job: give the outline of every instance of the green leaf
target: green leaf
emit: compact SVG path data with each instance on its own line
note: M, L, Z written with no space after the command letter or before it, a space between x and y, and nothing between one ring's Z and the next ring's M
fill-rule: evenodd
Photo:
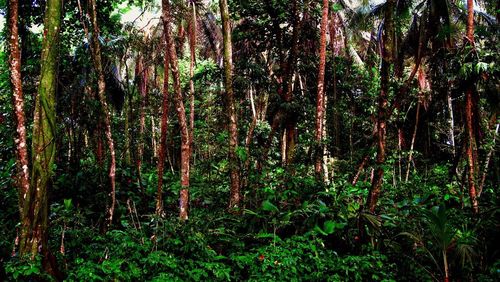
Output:
M64 199L64 206L66 210L71 210L72 206L72 199Z
M262 202L262 209L265 211L277 212L280 210L277 207L268 200L266 200Z
M325 236L329 235L327 234L329 233L327 233L321 229L318 225L315 225L314 230L319 233Z
M333 233L336 226L336 223L333 221L329 220L324 223L324 227L323 228L325 233L330 234L332 234Z
M337 2L338 3L334 3L332 6L332 10L335 12L338 12L342 10L343 8L341 4Z

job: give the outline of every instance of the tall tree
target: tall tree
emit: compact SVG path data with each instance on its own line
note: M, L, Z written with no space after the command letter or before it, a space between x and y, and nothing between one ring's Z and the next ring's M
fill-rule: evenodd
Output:
M194 130L195 109L194 104L195 97L194 76L194 70L196 62L197 23L196 8L196 1L191 0L189 5L192 5L192 11L191 20L189 26L189 36L190 58L190 64L189 71L190 79L189 83L190 89L189 97L190 105L190 118L189 129L190 149L193 150ZM190 154L192 155L192 151Z
M480 118L474 115L477 111L477 97L475 97L475 87L474 78L471 77L466 90L465 112L467 140L466 143L466 151L468 167L468 186L472 209L476 215L479 211L476 188L477 186L476 180L477 181L478 166L477 161L477 147L474 128L474 119ZM467 41L474 50L474 7L473 0L467 0L467 29L466 33Z
M291 16L292 32L290 54L284 72L285 72L282 86L285 90L283 98L284 102L290 104L293 100L293 89L299 47L300 24L298 4L296 0L292 2ZM292 163L295 157L295 152L297 140L297 114L288 110L286 114L285 123L285 135L284 141L285 150L284 148L285 156L284 154L285 165L288 165Z
M168 49L165 45L164 60L164 76L162 94L162 116L161 123L160 144L158 156L158 163L157 167L158 173L158 186L157 190L156 213L158 215L163 215L163 201L162 196L163 186L163 173L165 161L166 147L166 142L168 127L169 105L169 88L168 90L169 82L169 58ZM165 25L166 21L164 21L164 40L167 35L168 25Z
M228 126L229 130L229 154L230 178L231 182L230 187L229 209L240 207L240 184L238 160L236 153L238 142L237 116L234 95L234 91L232 83L233 77L232 49L231 28L227 0L219 0L223 30L223 46L224 76L224 80L226 96L226 105L229 122Z
M179 201L180 217L181 220L188 220L189 197L190 175L190 151L189 132L187 124L186 114L182 95L177 55L176 50L172 36L170 32L170 24L171 20L170 15L170 5L168 0L162 0L162 13L165 37L166 39L170 65L173 77L173 83L175 94L174 98L175 102L175 106L178 116L181 135L181 188Z
M136 78L138 81L138 87L141 101L139 121L139 137L137 149L137 159L136 161L139 186L143 189L141 177L141 170L143 158L144 150L144 139L146 107L146 103L148 91L149 66L145 65L143 56L139 55L137 59L136 66ZM144 39L147 40L147 38Z
M96 0L90 0L91 8L91 19L93 28L92 37L92 55L94 62L94 66L97 74L98 84L98 95L102 112L104 116L105 133L108 144L108 148L110 153L110 161L109 176L111 188L110 194L111 202L109 205L107 212L107 223L108 227L112 223L116 201L115 193L116 194L115 180L116 168L116 161L113 136L112 137L111 122L111 113L107 102L106 93L106 85L102 62L101 48L99 38L100 30L97 21L97 11Z
M393 64L394 56L394 9L396 2L395 0L388 0L385 5L382 41L381 42L381 59L380 80L380 91L378 99L378 111L376 124L377 128L376 138L377 142L376 168L367 200L367 207L373 214L377 203L383 180L384 172L383 165L385 161L386 153L386 125L388 112L387 107L388 102L389 80L391 65Z
M315 162L315 173L319 178L322 172L323 150L323 128L324 124L325 104L324 78L325 76L326 54L326 32L328 21L328 9L329 5L328 0L323 0L322 17L320 27L320 46L317 89L316 116L316 127L315 140L317 144L317 148Z
M27 146L25 120L23 91L22 87L21 64L21 52L19 42L18 22L19 12L19 2L15 0L10 1L9 10L10 55L9 59L10 69L10 75L13 91L13 99L14 111L16 119L16 129L17 135L15 139L16 149L16 162L17 170L16 183L19 195L19 205L21 214L23 205L24 197L29 191L29 166Z
M37 255L42 255L45 269L51 274L55 271L54 267L48 260L50 254L48 246L48 201L47 192L50 180L53 173L53 168L56 151L56 114L55 110L57 81L58 53L59 34L61 22L62 0L48 0L46 3L44 23L44 35L42 44L41 65L41 74L35 106L32 148L33 165L29 190L21 197L24 199L21 214L20 255L29 255L33 258Z

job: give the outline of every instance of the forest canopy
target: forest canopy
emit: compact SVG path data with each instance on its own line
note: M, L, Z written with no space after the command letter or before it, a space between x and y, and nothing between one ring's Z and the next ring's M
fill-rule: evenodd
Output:
M500 281L500 250L495 238L499 238L500 128L499 32L500 2L489 0L152 0L0 0L0 281Z

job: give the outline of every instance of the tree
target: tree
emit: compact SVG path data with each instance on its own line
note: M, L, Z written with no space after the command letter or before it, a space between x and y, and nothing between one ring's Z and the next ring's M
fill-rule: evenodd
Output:
M385 162L386 152L386 131L388 110L387 110L389 86L390 69L394 58L394 14L395 0L388 0L385 7L384 14L383 32L381 44L381 60L382 60L380 72L380 91L378 99L378 111L376 123L377 132L376 133L377 146L376 165L376 169L369 193L366 205L370 212L374 212L376 207L383 180L384 172L383 166Z
M317 144L317 148L315 162L315 172L318 178L320 177L322 172L323 152L323 129L324 125L325 103L324 78L325 76L326 54L326 32L328 21L328 9L329 5L328 0L323 0L323 6L321 23L320 28L320 43L318 75L317 91L316 112L316 127L315 140Z
M141 175L141 170L143 158L144 150L144 135L145 125L146 103L148 92L148 87L149 67L144 63L144 59L143 55L139 55L136 62L136 78L138 81L138 86L141 102L140 106L139 129L139 137L137 149L137 161L136 159L139 186L143 189ZM147 38L144 39L147 40Z
M230 188L230 192L229 209L240 207L240 184L238 160L236 153L238 142L238 123L235 103L234 98L234 91L232 83L233 77L232 48L231 30L227 0L219 0L223 29L223 51L224 69L224 79L226 95L226 106L228 114L229 124L228 123L229 133L229 151L228 155L229 159L231 185Z
M44 22L44 35L42 44L41 65L41 74L35 106L32 148L33 165L29 190L23 196L21 215L20 255L30 255L32 259L38 255L42 255L45 269L50 273L55 273L55 266L49 262L50 252L48 246L48 189L53 171L54 162L56 151L56 114L55 110L57 81L58 54L59 34L61 23L62 0L48 0L46 4Z
M112 224L116 202L116 189L115 185L116 163L114 144L111 127L111 113L107 102L106 93L106 86L104 73L102 63L102 58L99 37L100 32L97 21L97 8L95 0L91 0L91 19L93 28L92 39L92 55L94 62L94 67L97 74L98 84L98 95L102 113L104 114L105 133L108 145L110 156L110 161L109 176L111 188L110 194L111 202L107 210L107 226Z
M181 186L179 202L179 208L180 212L179 215L181 220L188 220L189 197L190 175L190 157L191 149L190 151L189 133L188 129L185 109L182 95L177 55L173 39L170 32L170 24L171 20L170 15L170 6L168 0L162 0L162 13L165 36L171 69L173 77L173 84L175 93L174 100L179 122L181 137Z
M22 88L21 63L21 52L19 44L18 22L19 10L19 2L14 0L10 2L9 8L10 48L10 58L9 62L10 66L10 74L13 91L13 102L16 119L16 126L17 138L15 138L16 150L17 159L16 160L17 169L16 184L19 195L19 206L22 215L23 201L30 188L29 179L29 166L26 133L25 121L23 89Z
M474 78L471 78L466 89L465 113L466 125L465 127L467 136L466 147L466 152L468 168L468 186L472 209L473 213L477 214L479 211L476 188L477 186L477 174L478 172L477 147L474 126L474 119L480 118L473 114L478 113L477 109L477 97L475 97L475 91ZM468 42L473 49L475 48L474 43L474 7L473 0L467 0L467 26L466 37Z
M190 143L190 147L191 151L193 150L194 130L195 110L194 95L195 97L194 76L194 69L196 62L196 53L197 31L197 22L196 5L196 1L190 1L190 5L192 5L192 9L191 18L188 29L189 35L190 62L189 71L190 80L189 83L190 90L189 94L190 112L189 135ZM189 154L193 156L193 151Z
M161 216L163 213L163 201L162 197L163 189L163 173L165 161L166 147L166 143L168 127L169 107L170 98L168 86L169 86L169 56L167 43L165 41L164 60L164 73L162 95L162 114L161 123L160 144L158 156L158 166L157 164L158 178L157 196L156 205L156 214ZM166 40L168 28L168 24L164 20L164 29L163 36Z

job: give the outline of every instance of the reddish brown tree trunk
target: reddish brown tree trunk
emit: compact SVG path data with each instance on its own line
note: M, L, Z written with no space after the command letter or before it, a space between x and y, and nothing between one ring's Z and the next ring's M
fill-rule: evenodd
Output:
M18 190L19 206L22 214L22 209L25 196L29 190L29 169L26 134L23 91L22 87L21 66L21 52L19 44L18 22L19 12L19 4L17 0L11 0L9 5L10 51L9 61L10 71L10 75L13 91L13 107L15 115L16 131L17 135L15 139L16 151L16 166L17 170L16 181L16 185Z
M106 99L106 86L102 63L99 35L100 31L97 22L97 9L95 0L91 0L92 13L91 18L93 28L92 41L93 48L92 53L94 61L94 66L97 73L98 81L98 95L104 117L105 133L108 144L110 155L110 163L109 174L111 189L110 194L111 202L108 208L107 226L111 225L113 219L116 202L115 193L116 195L115 186L116 162L114 142L112 135L111 124L111 113Z
M223 46L224 54L223 58L224 64L224 77L229 125L228 124L229 132L229 154L230 176L231 181L229 207L231 209L240 207L240 184L238 158L237 159L236 151L238 144L238 139L237 116L232 82L233 76L232 53L232 48L231 31L228 6L226 0L219 1L223 28Z
M323 0L323 6L321 23L320 28L320 51L319 58L318 81L316 112L316 129L315 140L317 144L315 159L315 172L318 178L320 178L322 174L323 148L323 133L325 101L324 92L324 79L325 75L326 55L326 32L328 21L328 7L329 5L328 0Z
M163 93L162 106L161 133L160 140L160 146L158 156L158 186L157 190L156 213L157 215L162 216L163 214L163 202L162 198L163 174L165 161L166 149L166 142L168 127L169 105L169 92L168 88L169 84L169 60L168 49L165 45L164 60L164 77L162 95ZM164 30L164 37L166 37L165 31L168 30L168 26Z
M474 116L474 113L477 113L477 107L474 87L475 87L473 77L469 82L466 91L465 111L467 140L466 151L468 166L468 186L472 209L473 213L477 214L479 211L477 196L477 182L476 184L478 170L477 161L477 146L474 132L474 118L479 118ZM466 35L470 45L474 48L474 13L473 0L467 0L467 8L468 12L467 21L467 33Z
M391 65L393 61L394 31L394 23L393 16L394 12L395 0L389 0L386 2L384 24L384 32L382 36L382 61L380 74L381 78L380 87L381 87L378 99L377 133L377 149L376 164L377 166L369 193L366 206L368 207L369 211L373 213L375 210L383 181L384 171L383 166L385 162L386 152L385 154L386 138L387 106L388 101L387 100L389 88L389 78Z
M189 197L190 175L190 152L189 133L181 89L179 69L178 68L178 61L175 46L170 31L170 21L169 0L162 0L163 24L164 24L165 34L169 56L171 70L173 75L173 82L175 94L174 98L178 117L181 134L181 187L179 203L180 213L179 215L181 220L188 220Z

